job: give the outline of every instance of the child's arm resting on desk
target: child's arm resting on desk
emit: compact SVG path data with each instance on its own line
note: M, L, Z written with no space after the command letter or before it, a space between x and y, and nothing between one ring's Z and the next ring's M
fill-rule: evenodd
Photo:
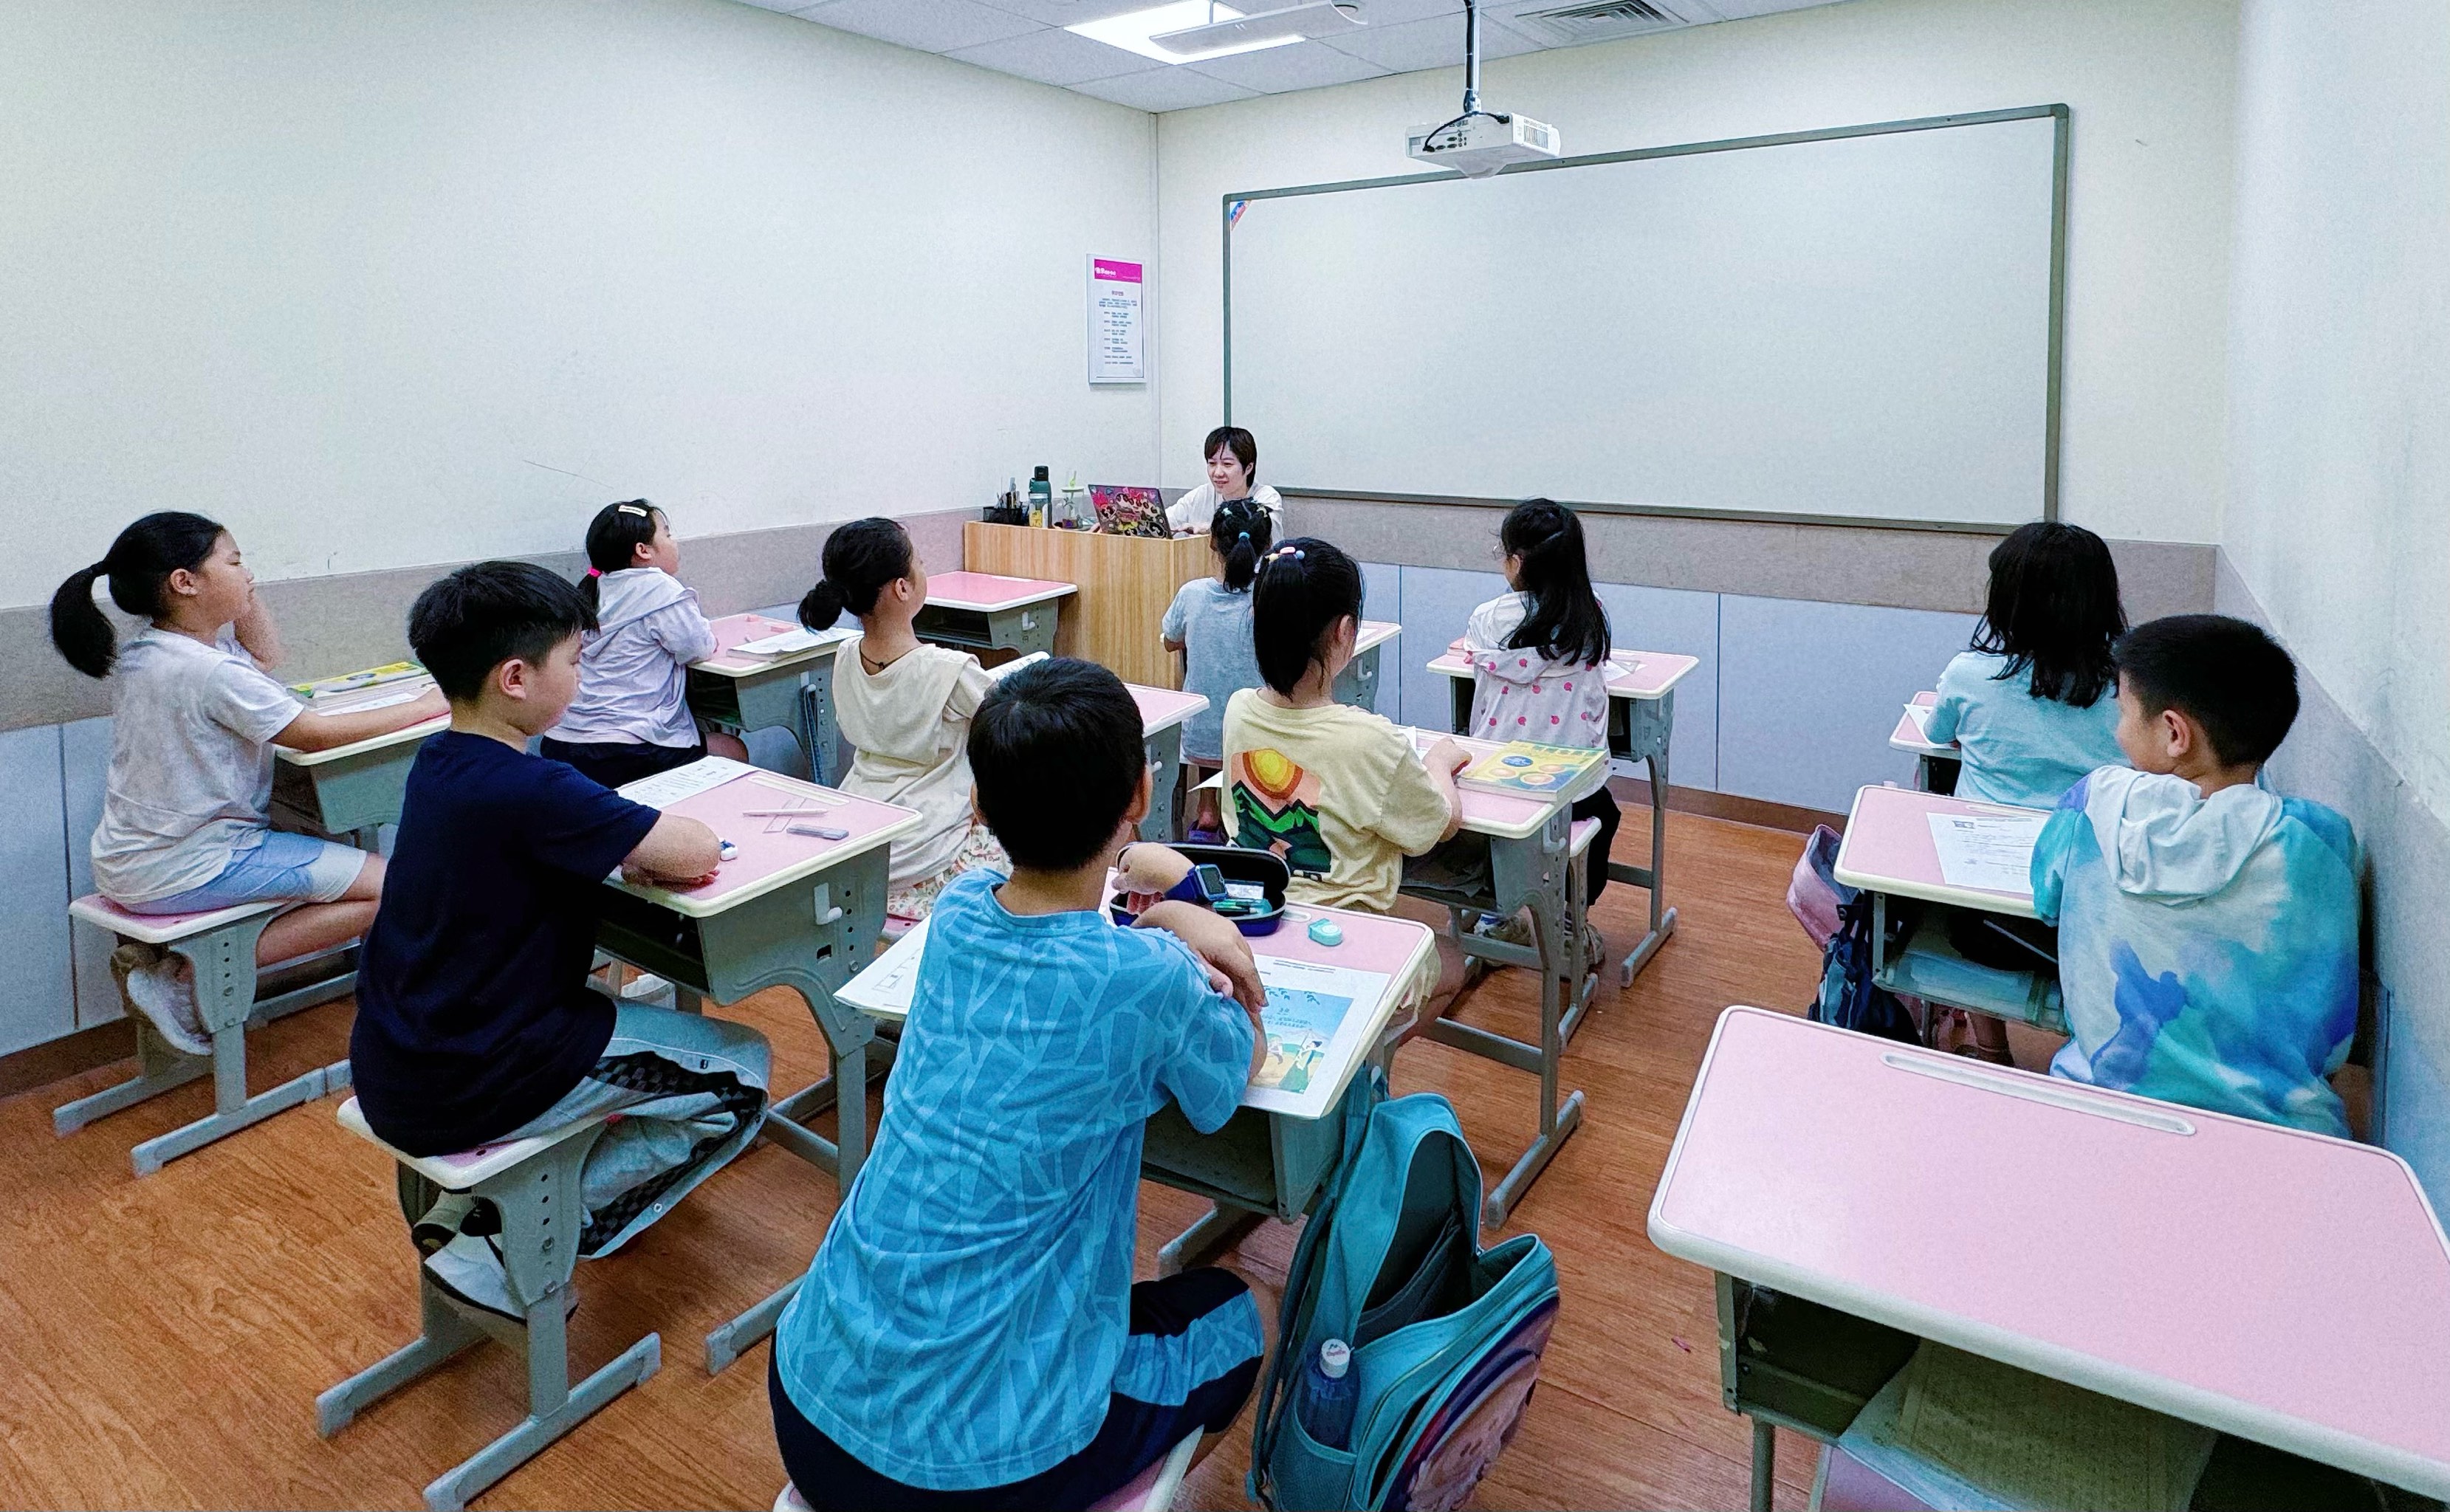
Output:
M1162 1078L1197 1130L1211 1134L1230 1117L1244 1089L1264 1064L1267 1038L1259 1008L1266 999L1249 946L1235 927L1198 905L1167 900L1139 916L1136 927L1164 928L1195 952L1215 993L1232 995L1231 1005L1210 996L1191 1018L1188 1033ZM1235 1062L1237 1046L1229 1039L1235 1017L1246 1018L1249 1045L1247 1064Z
M312 753L343 746L421 724L449 712L448 703L438 688L431 688L413 701L378 708L330 714L302 711L273 737L274 744L300 752Z
M650 883L698 882L712 875L721 863L720 840L705 823L683 815L664 813L621 863L623 874L631 880Z

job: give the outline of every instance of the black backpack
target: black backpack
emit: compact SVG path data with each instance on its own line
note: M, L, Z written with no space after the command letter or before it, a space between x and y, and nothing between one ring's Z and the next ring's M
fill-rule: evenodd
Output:
M1921 1042L1915 1019L1898 997L1877 986L1873 979L1873 898L1867 893L1845 888L1838 905L1839 927L1825 946L1823 976L1809 1016L1816 1020L1909 1043Z

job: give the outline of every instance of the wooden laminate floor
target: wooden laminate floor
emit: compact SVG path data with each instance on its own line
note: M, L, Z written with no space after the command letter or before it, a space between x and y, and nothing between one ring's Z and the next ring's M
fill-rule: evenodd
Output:
M523 1378L508 1353L485 1346L371 1410L327 1444L314 1434L313 1396L408 1340L417 1329L413 1261L383 1155L338 1129L331 1099L292 1111L141 1180L129 1173L127 1149L208 1109L209 1084L195 1084L59 1141L49 1132L49 1107L125 1075L109 1067L0 1104L0 1506L20 1507L415 1507L424 1483L512 1425L523 1409ZM1523 1431L1477 1495L1479 1507L1741 1507L1747 1484L1748 1429L1720 1406L1711 1279L1650 1247L1644 1214L1717 1012L1733 1002L1799 1009L1811 990L1818 960L1781 902L1799 837L1681 814L1671 817L1670 895L1680 930L1630 992L1608 983L1567 1056L1564 1086L1585 1092L1584 1124L1512 1216L1507 1231L1539 1231L1559 1261L1564 1309ZM831 1180L775 1147L747 1154L618 1256L580 1268L574 1368L584 1374L648 1329L662 1332L664 1368L485 1495L480 1507L767 1507L782 1480L768 1416L763 1347L714 1379L702 1369L702 1335L806 1267L835 1202ZM1396 1091L1437 1090L1451 1097L1493 1181L1535 1130L1534 1078L1425 1041L1406 1047L1396 1063ZM299 1015L251 1037L257 1087L345 1055L349 1008L342 1002ZM824 1073L823 1042L795 998L771 992L729 1010L772 1037L778 1089L793 1088ZM1194 1475L1179 1506L1242 1508L1247 1425ZM1481 985L1460 1017L1530 1037L1537 998L1519 971ZM1292 1231L1267 1225L1233 1257L1273 1318ZM1182 1193L1142 1186L1141 1274L1151 1274L1155 1247L1199 1212ZM1613 944L1635 938L1644 895L1614 886L1595 911ZM1801 1506L1811 1473L1808 1445L1782 1441L1779 1505ZM1647 859L1646 815L1629 808L1618 853Z

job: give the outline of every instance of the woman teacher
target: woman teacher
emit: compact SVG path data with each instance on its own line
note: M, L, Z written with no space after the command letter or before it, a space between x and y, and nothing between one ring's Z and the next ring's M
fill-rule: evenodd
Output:
M1269 513L1272 524L1281 518L1282 498L1274 489L1252 483L1256 460L1255 439L1248 430L1224 425L1208 434L1203 448L1208 482L1183 495L1167 510L1168 525L1176 535L1205 533L1219 503L1250 497Z

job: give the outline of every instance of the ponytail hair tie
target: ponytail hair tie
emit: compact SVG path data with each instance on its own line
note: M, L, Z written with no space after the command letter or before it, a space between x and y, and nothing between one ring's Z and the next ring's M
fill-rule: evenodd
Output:
M1251 537L1248 531L1243 531L1238 533L1237 540L1241 542L1246 542L1250 541Z
M601 576L602 574L600 570L591 566L586 572L584 575L587 578L596 578Z

